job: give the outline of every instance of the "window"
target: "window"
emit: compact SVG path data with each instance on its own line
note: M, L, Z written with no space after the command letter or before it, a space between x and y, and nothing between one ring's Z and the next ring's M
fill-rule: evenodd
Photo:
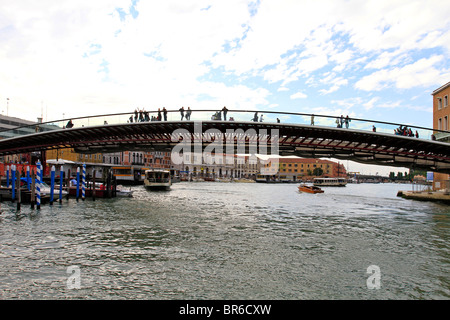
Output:
M447 107L448 105L448 96L444 96L444 107Z
M442 118L439 118L438 121L438 130L442 130Z
M448 116L446 116L444 117L443 130L448 130Z
M442 98L437 98L438 106L438 110L442 109Z

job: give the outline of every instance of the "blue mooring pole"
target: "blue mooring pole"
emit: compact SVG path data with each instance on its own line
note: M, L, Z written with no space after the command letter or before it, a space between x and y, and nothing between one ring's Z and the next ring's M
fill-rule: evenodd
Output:
M26 169L27 173L27 190L30 191L30 168L28 165Z
M11 180L12 196L12 202L14 202L15 198L15 187L16 171L16 167L15 165L11 165Z
M9 164L6 168L6 172L7 184L8 189L10 185L10 168Z
M80 169L78 166L77 171L77 179L76 194L76 199L78 202L79 198L79 194L80 178Z
M62 203L62 194L63 184L64 170L62 165L61 164L60 171L60 179L59 196L59 202Z
M51 171L51 178L50 195L50 205L53 205L54 196L55 178L55 166L52 166Z
M41 201L41 195L40 191L41 185L41 165L39 159L36 165L37 170L36 175L36 181L35 185L36 189L36 203L38 211L40 209Z

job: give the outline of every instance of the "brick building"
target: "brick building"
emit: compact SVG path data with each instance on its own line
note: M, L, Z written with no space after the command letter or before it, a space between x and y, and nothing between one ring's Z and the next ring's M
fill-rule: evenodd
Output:
M449 132L441 132L435 131L434 135L438 141L446 142L450 142L450 133L449 129L450 129L449 123L450 119L450 108L449 104L450 92L450 81L442 86L433 91L432 95L433 97L433 129L438 130L449 131ZM434 177L433 188L436 190L445 188L449 189L449 175L440 173L434 173Z
M318 159L300 158L297 157L293 158L279 158L269 159L264 166L262 173L265 175L277 175L284 176L286 180L294 181L303 179L305 177L315 176L319 175L323 177L347 177L347 173L343 164L342 164L327 160Z

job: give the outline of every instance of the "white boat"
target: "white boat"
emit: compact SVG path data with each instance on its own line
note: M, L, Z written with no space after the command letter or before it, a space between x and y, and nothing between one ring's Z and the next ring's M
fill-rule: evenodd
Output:
M40 191L41 196L46 195L50 195L51 191L51 187L47 184L45 182L41 182ZM54 191L54 195L55 197L59 196L59 182L57 185L55 182ZM68 192L64 188L62 191L62 195L67 195Z
M171 180L170 170L156 169L145 170L144 185L147 189L163 189L167 190L170 189L172 183Z
M314 178L313 183L314 186L322 187L329 186L342 187L346 186L347 182L347 179L343 178Z
M132 188L127 189L123 186L121 185L117 185L116 188L116 196L119 197L132 197L134 191L130 189Z

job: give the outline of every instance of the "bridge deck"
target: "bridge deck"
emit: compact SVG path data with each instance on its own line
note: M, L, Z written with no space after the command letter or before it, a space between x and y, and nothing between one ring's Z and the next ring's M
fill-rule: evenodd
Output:
M277 144L280 155L293 155L305 157L328 157L352 160L363 163L417 168L450 173L450 144L441 142L383 133L360 130L307 125L303 124L269 123L242 121L238 122L226 121L157 121L70 128L48 131L0 140L0 155L22 153L67 147L71 147L82 153L112 152L116 151L133 150L151 151L156 150L165 150L170 151L179 141L173 141L173 133L179 128L190 134L184 134L184 140L193 143L202 143L203 147L211 143L210 136L206 133L213 131L223 133L223 146L227 141L227 130L234 132L240 128L244 131L255 130L258 134L259 141L271 142L277 140ZM263 136L264 130L271 136ZM250 141L244 141L248 145Z

